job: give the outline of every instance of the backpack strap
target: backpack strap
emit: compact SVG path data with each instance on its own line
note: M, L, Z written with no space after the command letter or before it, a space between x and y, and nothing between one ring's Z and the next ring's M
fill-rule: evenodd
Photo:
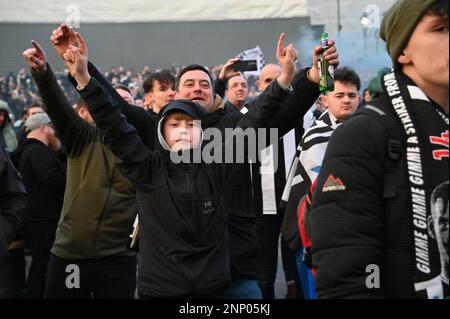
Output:
M385 165L385 169L382 198L387 199L391 199L397 197L398 179L398 175L400 171L400 162L403 157L404 146L402 142L400 128L401 126L394 121L395 117L390 116L394 114L384 107L380 107L369 104L364 106L359 109L355 116L365 114L381 123L385 128L386 132L390 134L388 141L387 157Z
M385 165L385 172L383 190L383 198L388 199L394 198L397 196L398 180L398 174L400 167L399 163L402 156L403 148L402 144L399 140L393 139L388 140L388 158Z

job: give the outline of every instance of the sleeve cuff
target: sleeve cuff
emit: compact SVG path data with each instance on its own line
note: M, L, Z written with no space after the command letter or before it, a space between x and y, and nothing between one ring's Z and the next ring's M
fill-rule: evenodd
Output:
M86 88L91 87L92 87L92 86L94 82L92 77L90 75L89 80L89 81L84 87L80 86L77 82L76 88L79 93L81 93L81 92L86 90Z
M47 62L47 68L45 72L41 72L34 69L30 67L30 72L33 77L38 78L42 78L46 77L49 73L51 69L50 68L49 64Z
M79 84L78 86L77 84L77 90L81 97L85 97L89 95L98 87L101 85L92 77L91 77L88 83L85 87L80 88Z
M289 93L293 91L293 89L292 85L287 86L279 81L278 77L277 80L277 82L280 87L286 92Z

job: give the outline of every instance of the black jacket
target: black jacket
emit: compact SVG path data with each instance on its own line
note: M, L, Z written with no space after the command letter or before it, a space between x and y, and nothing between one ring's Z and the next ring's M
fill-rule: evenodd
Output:
M379 289L368 289L365 284L367 276L366 266L372 264L381 265L384 249L389 247L383 247L384 221L383 223L384 208L382 196L384 165L387 159L387 146L389 134L381 121L376 121L367 115L358 115L348 120L335 130L329 141L318 179L310 211L305 217L305 226L312 242L312 252L313 264L317 270L315 279L318 298L374 298L382 296ZM323 192L322 187L330 175L340 178L345 184L345 191L335 191ZM401 274L394 282L403 281ZM403 213L398 210L397 217Z
M317 268L316 279L317 297L325 298L414 298L414 263L413 226L406 159L406 137L403 127L387 97L383 95L370 104L382 111L385 115L362 107L353 117L337 128L330 139L321 170L318 178L310 212L305 216L305 225L312 243L312 250L313 265ZM389 156L390 148L388 143L394 139L402 143L401 159L397 162L390 162ZM323 186L331 175L340 179L346 188L341 191L323 191ZM366 284L374 270L373 265L378 266L380 287L371 289ZM386 196L386 188L394 184L395 196ZM387 171L394 169L394 179L387 179Z
M250 171L248 163L235 163L233 166L233 176L230 180L228 187L223 190L225 194L225 199L229 209L229 237L230 253L231 275L232 281L238 278L253 279L258 279L260 261L258 251L258 239L256 229L255 214ZM234 108L223 108L212 113L208 113L206 118L208 127L218 128L224 137L226 129L235 128L243 115Z
M235 164L223 164L188 163L174 164L169 151L162 149L150 151L138 136L134 127L130 126L105 88L92 78L88 85L80 93L86 102L104 137L105 142L116 156L122 160L121 167L124 173L136 187L140 220L142 227L140 242L141 257L138 288L141 296L170 297L199 295L208 296L225 288L229 281L228 217L229 213L224 190L229 188L235 176L233 172ZM239 123L241 128L257 127L260 123L256 120L279 108L273 106L280 104L275 94L267 94L267 99L262 101L260 112L255 111ZM161 111L158 118L158 124L168 112L180 108L192 115L205 112L200 106L190 101L174 101ZM207 121L204 114L192 118L202 120L203 125L207 128ZM286 93L280 92L281 100L286 97Z
M22 210L25 206L25 196L26 192L22 182L21 176L16 170L2 144L0 142L0 296L2 295L2 291L5 287L6 283L6 278L9 265L9 245L15 240L16 236L21 230L22 218Z
M45 223L56 226L60 216L64 197L66 178L66 169L64 165L53 151L40 141L32 138L27 138L15 151L12 156L13 160L24 179L24 183L28 193L27 202L27 206L24 212L24 224L36 222Z

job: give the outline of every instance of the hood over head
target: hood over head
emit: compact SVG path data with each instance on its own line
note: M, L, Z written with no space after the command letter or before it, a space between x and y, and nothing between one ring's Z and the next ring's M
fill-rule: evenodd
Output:
M160 144L164 150L170 151L170 148L163 136L163 132L162 132L164 120L167 115L174 112L182 112L188 114L193 120L200 121L201 125L201 140L203 140L203 132L204 126L206 122L206 113L202 107L197 103L190 100L174 100L161 109L158 115L158 119L157 132L158 140Z

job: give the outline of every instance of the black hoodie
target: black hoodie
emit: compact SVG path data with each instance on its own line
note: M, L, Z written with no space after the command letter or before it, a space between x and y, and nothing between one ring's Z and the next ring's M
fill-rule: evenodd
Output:
M80 92L90 109L91 113L104 137L105 143L121 161L120 166L127 178L136 186L139 217L141 226L138 289L140 297L163 297L209 296L219 293L229 285L230 279L229 252L227 238L228 214L224 205L223 190L226 185L227 165L209 164L174 164L170 157L172 153L159 144L154 151L150 151L143 143L132 126L128 124L119 107L113 106L111 96L95 79L91 79L87 87ZM197 120L203 120L205 115L203 109L193 101L173 101L158 114L158 124L170 112L181 110Z

